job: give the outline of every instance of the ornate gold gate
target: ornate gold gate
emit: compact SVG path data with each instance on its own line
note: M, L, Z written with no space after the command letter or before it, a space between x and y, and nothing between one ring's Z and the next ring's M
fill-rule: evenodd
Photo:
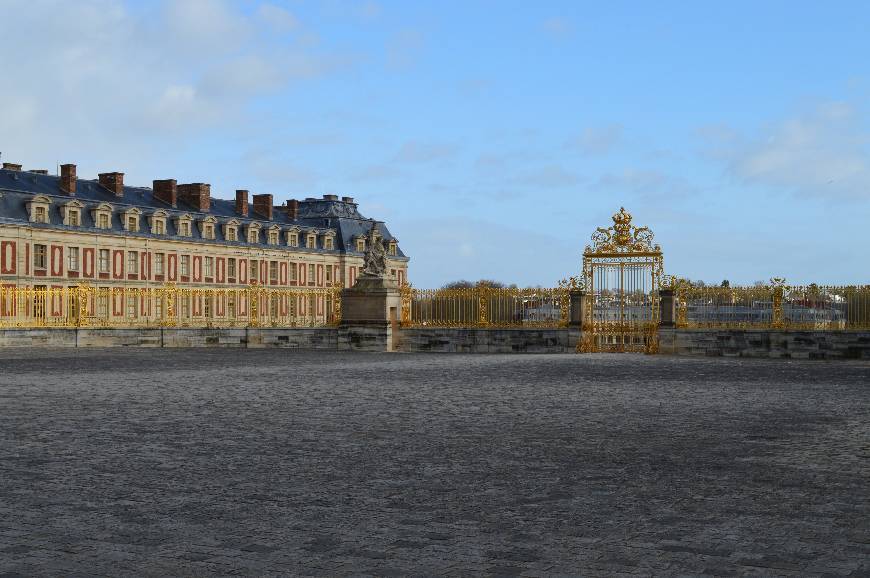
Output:
M577 349L582 352L595 352L602 351L655 353L658 349L658 328L660 319L659 291L663 275L663 257L660 247L652 243L654 235L649 228L632 226L632 216L623 208L612 217L614 224L608 228L597 228L592 237L593 245L586 247L583 256L582 287L585 291L582 315L582 336Z

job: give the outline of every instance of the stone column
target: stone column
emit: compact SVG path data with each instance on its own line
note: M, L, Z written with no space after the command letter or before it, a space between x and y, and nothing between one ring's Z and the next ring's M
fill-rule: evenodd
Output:
M360 276L353 287L342 291L342 317L339 329L339 348L366 351L394 351L394 341L398 336L394 334L394 328L398 326L399 317L401 313L401 295L397 285L392 279Z
M583 320L585 315L586 299L586 294L585 290L573 289L569 291L569 298L570 302L569 309L568 340L568 347L576 349L582 340L583 324Z
M659 291L660 297L660 327L665 328L674 328L676 324L676 308L675 291L672 289L663 289Z

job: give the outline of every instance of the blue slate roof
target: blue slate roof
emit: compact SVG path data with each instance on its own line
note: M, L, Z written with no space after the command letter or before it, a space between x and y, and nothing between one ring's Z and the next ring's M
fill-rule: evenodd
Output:
M220 225L234 218L243 225L255 222L261 226L261 242L267 238L263 231L277 223L284 232L295 226L300 229L301 241L304 245L304 234L309 231L321 233L331 230L335 232L335 249L331 251L294 246L293 251L360 254L356 251L355 238L368 234L372 221L358 212L356 203L329 198L300 200L297 219L290 219L286 212L286 207L274 207L271 221L253 213L245 218L235 212L235 200L210 198L210 211L204 212L187 205L179 198L177 209L154 197L151 188L124 186L122 196L117 196L94 180L78 179L75 196L71 196L60 190L60 176L0 169L0 223L25 223L36 228L65 229L75 230L90 229L98 233L107 231L95 227L91 210L103 202L113 206L110 233L157 238L175 238L181 240L226 245L251 246L245 241L225 241L222 226L215 227L215 240L202 239L198 226L192 226L191 236L178 237L175 228L174 217L188 213L196 222L209 215L215 217ZM166 235L151 235L145 221L140 223L140 232L131 233L123 229L122 212L132 207L140 208L145 218L159 208L168 214ZM49 224L30 223L26 203L36 194L47 195L52 201L49 211ZM61 206L74 198L85 206L81 216L81 227L69 227L62 225ZM387 241L394 239L383 222L378 222L378 230ZM393 259L407 260L407 256L399 249ZM273 247L262 242L257 245Z

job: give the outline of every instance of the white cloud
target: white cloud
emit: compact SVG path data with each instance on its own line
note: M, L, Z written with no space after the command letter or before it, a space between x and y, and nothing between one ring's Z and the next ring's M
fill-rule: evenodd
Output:
M606 154L610 152L621 142L622 138L623 127L617 123L605 126L585 128L579 136L571 139L566 143L566 147L571 150L577 150L580 154L589 156Z
M726 126L706 127L699 132L711 157L725 162L731 175L744 183L778 187L808 196L870 197L870 135L866 123L866 113L847 103L832 102L817 106L814 110L761 128L752 135L746 135Z
M418 141L408 141L403 144L397 153L395 159L398 162L415 164L426 163L452 158L458 152L458 146L447 143L424 142Z
M78 0L74 2L52 2L36 0L5 0L0 51L9 70L14 56L14 73L0 76L0 146L5 158L33 166L75 161L83 178L109 168L128 172L128 183L147 184L154 176L145 168L157 156L161 167L210 129L220 130L226 142L244 133L250 120L249 105L257 97L284 90L310 77L331 72L347 60L294 39L307 30L288 12L268 2L250 7L223 0L172 0L157 4L135 5L119 0ZM290 37L278 33L293 30Z

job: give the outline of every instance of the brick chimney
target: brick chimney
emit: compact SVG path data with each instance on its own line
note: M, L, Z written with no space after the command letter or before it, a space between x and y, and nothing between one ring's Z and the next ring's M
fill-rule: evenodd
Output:
M169 205L174 208L177 207L178 194L177 187L177 181L174 179L167 179L163 180L153 180L153 197Z
M342 198L342 202L350 204L354 203L354 199L353 197L345 196L343 197Z
M289 220L296 220L298 217L299 202L295 199L291 199L287 201L287 215Z
M244 217L247 217L249 213L248 198L248 190L236 190L236 194L235 209L236 213Z
M199 211L206 212L210 210L210 184L200 183L192 183L190 184L182 184L177 186L178 198Z
M273 195L269 194L255 194L253 197L253 212L260 215L268 220L272 220L273 216Z
M124 173L116 172L109 173L101 173L98 175L99 179L99 184L108 190L114 193L115 197L123 197L123 181Z
M60 186L61 190L72 196L74 196L76 192L76 185L77 181L76 172L76 164L65 164L60 167L61 171Z
M21 171L23 165L5 162L3 164L3 169L13 171Z
M28 172L35 174L46 175L48 175L48 170L44 169L30 169Z

